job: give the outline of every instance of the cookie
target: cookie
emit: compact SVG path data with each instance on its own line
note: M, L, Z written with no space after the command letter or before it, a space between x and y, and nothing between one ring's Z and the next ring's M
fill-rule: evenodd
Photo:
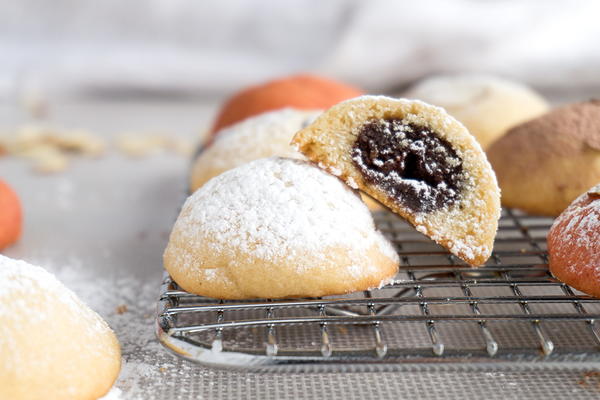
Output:
M289 144L294 134L303 127L311 123L322 111L305 111L287 108L264 113L247 119L222 130L213 143L206 147L197 157L193 163L190 178L190 188L192 192L196 190L203 185L210 179L228 170L257 159L274 156L293 158L305 158Z
M600 186L599 184L577 198L555 221L548 234L547 240L550 259L549 265L551 273L559 280L581 291L600 298Z
M481 145L483 149L487 149L491 143L504 134L511 127L540 115L547 111L549 107L545 99L527 86L508 80L486 75L449 75L432 77L419 82L406 93L403 97L418 99L443 108L467 127L470 133L474 135Z
M0 256L0 398L13 400L28 399L70 399L77 400L97 399L108 392L116 379L120 369L120 347L115 335L102 318L80 301L77 296L62 284L51 274L39 267L23 262Z
M302 74L273 80L247 88L235 94L222 106L212 127L212 132L216 133L226 127L250 117L269 111L290 107L303 110L326 109L343 100L358 96L363 93L359 89L336 81L314 75Z
M257 159L275 156L288 158L305 159L290 143L295 133L312 122L322 111L306 111L289 108L268 112L249 118L224 129L220 133L213 142L200 152L193 163L190 175L190 192L194 192L212 178L228 170ZM365 194L360 195L371 211L382 210L381 204Z
M532 214L557 216L580 194L600 181L600 99L573 104L558 108L540 117L515 127L490 147L488 151L489 158L496 173L503 194L502 201L505 206L518 208Z
M363 96L337 104L317 118L314 123L297 133L293 141L308 158L353 187L365 192L413 224L417 230L431 238L468 263L475 266L484 263L490 256L500 214L499 189L493 172L480 146L464 127L442 109L422 102L378 96Z
M356 194L340 180L305 161L274 157L257 160L228 171L212 179L188 198L173 228L164 256L164 266L174 280L185 290L203 296L226 299L313 297L347 293L377 287L393 278L397 271L399 260L392 246L375 227L371 214Z
M22 208L19 198L12 188L6 183L0 180L0 250L14 243L20 238L22 229Z

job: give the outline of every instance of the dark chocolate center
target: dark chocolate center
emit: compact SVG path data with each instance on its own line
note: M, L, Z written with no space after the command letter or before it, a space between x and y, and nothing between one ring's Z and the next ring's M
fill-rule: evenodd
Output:
M414 212L430 212L455 203L460 197L462 184L464 179L462 161L450 143L428 128L398 119L385 119L369 122L363 126L352 149L352 158L366 180L384 190L391 197Z

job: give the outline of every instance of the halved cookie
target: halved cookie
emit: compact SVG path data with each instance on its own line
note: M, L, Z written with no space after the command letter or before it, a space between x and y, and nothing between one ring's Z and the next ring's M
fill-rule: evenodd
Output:
M490 257L500 214L500 193L495 175L481 147L465 127L440 108L422 102L378 96L362 96L338 104L321 115L310 125L297 133L292 142L310 159L351 186L367 193L413 224L418 231L428 236L471 265L482 265Z

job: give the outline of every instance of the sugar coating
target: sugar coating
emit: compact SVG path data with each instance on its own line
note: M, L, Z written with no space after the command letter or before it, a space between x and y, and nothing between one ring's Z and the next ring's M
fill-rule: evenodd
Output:
M82 372L70 365L64 368L66 360L86 368L81 362L93 363L99 367L106 367L107 371L100 371L99 376L106 377L108 368L119 370L120 353L112 331L101 317L80 301L77 296L43 268L0 255L0 360L0 385L4 382L2 374L7 374L15 379L18 390L23 390L23 381L31 381L33 386L39 391L40 374L49 379L58 374L48 369L53 366L59 369L60 383L49 382L49 389L56 384L60 389L70 393L80 393L79 386ZM32 343L31 335L44 336L43 343ZM0 387L0 395L4 393Z
M289 143L296 132L313 121L322 112L318 110L312 111L306 111L289 108L268 112L246 119L241 122L222 130L213 144L202 153L200 157L211 157L212 168L229 169L256 159L268 156L276 156L292 158L302 158L302 155L293 149Z
M221 131L214 142L201 152L194 162L190 178L190 187L193 192L203 185L210 179L228 170L257 159L275 156L291 158L304 159L301 153L297 152L290 144L293 135L299 130L312 122L321 111L308 111L286 108L279 110L268 112L247 119Z
M376 245L385 256L397 262L398 257L392 246L375 227L369 210L356 194L337 178L304 161L273 157L250 162L213 178L191 196L185 203L173 230L182 232L184 239L192 247L196 246L201 233L214 239L213 251L225 254L232 249L267 261L288 260L292 262L306 253L319 253L332 246L345 248L350 256L350 264L346 266L349 273L354 275L364 273L364 252ZM194 268L194 260L183 252L177 261L180 267L191 272ZM242 264L247 261L232 256L231 261L233 266ZM298 273L314 267L298 264ZM210 274L219 280L219 271Z

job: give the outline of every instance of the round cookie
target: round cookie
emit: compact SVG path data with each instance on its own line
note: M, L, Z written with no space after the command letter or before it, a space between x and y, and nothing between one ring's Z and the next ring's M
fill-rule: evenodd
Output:
M22 211L20 201L17 195L11 187L0 179L0 250L16 242L20 237L22 229Z
M308 111L285 108L250 117L222 130L212 143L199 153L193 163L190 176L190 191L193 192L202 186L210 179L228 170L257 159L275 156L290 158L304 159L304 156L291 146L290 143L295 133L312 122L322 111ZM361 197L367 205L373 211L382 209L381 203L362 193Z
M600 298L600 186L599 184L577 198L555 221L548 234L548 250L550 258L550 270L557 279L581 291Z
M210 179L228 170L257 159L274 156L294 158L305 158L290 145L291 140L296 132L311 122L319 115L321 111L302 111L289 108L264 113L247 119L222 130L213 143L201 152L195 160L192 167L190 178L190 188L192 192L196 190L203 185Z
M222 107L212 127L212 132L216 133L223 128L252 116L268 111L289 107L306 110L325 109L343 100L363 94L359 89L336 81L313 75L302 74L273 80L247 88L233 95Z
M549 107L545 99L528 87L512 81L491 76L483 75L447 75L432 77L419 82L406 93L403 97L418 99L437 106L445 108L448 113L463 123L479 142L483 149L487 149L491 143L501 136L511 127L540 115L547 111Z
M505 206L517 208L533 214L555 216L560 214L580 193L600 181L600 99L565 106L556 109L540 117L515 127L490 147L488 151L489 158L497 175L502 192L502 201Z
M35 399L58 400L67 399L80 400L97 399L107 393L118 376L121 361L119 344L114 333L101 318L78 299L75 294L63 285L51 274L39 267L23 262L0 256L0 398L15 400Z
M392 246L375 227L371 214L357 195L340 180L305 161L273 157L254 161L228 171L212 179L188 198L173 228L164 256L164 266L174 280L186 291L209 297L227 299L313 297L341 294L380 286L395 276L400 261Z
M378 96L363 96L337 104L317 118L314 123L296 134L293 141L308 158L355 188L365 192L413 224L417 230L428 236L471 265L477 266L485 262L490 256L500 214L499 191L495 176L480 146L464 127L442 109L422 102Z

